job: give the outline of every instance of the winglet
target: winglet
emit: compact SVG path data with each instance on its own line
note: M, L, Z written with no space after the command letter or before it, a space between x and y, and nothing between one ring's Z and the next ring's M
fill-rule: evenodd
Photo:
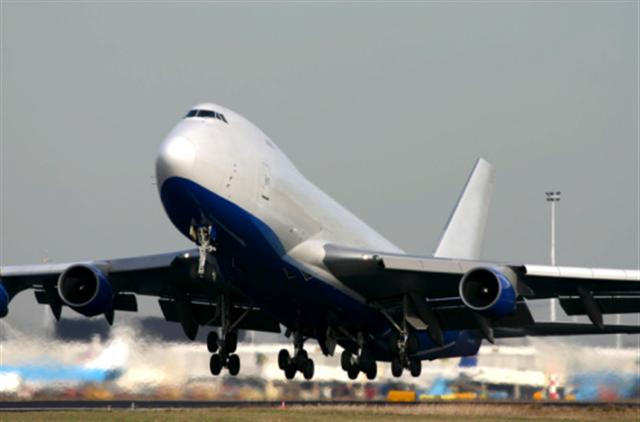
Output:
M434 254L434 257L464 259L478 259L480 255L494 183L494 168L485 160L479 157L446 227Z

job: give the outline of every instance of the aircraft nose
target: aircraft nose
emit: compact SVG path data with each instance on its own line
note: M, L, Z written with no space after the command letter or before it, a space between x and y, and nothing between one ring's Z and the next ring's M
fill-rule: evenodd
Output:
M156 176L159 187L167 179L171 177L189 177L190 173L195 161L196 155L196 148L193 142L188 138L184 136L171 136L162 143L156 162Z

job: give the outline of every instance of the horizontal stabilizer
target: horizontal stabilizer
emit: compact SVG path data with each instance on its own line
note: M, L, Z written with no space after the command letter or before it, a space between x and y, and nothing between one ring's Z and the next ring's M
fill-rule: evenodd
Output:
M485 231L494 182L494 169L486 160L479 158L474 168L451 216L434 254L434 257L462 259L479 259Z

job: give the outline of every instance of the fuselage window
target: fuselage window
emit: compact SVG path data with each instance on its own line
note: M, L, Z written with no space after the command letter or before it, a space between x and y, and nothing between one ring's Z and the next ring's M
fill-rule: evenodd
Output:
M186 118L192 117L209 118L214 118L222 121L228 124L228 122L224 116L223 114L214 111L208 110L190 110L185 117Z

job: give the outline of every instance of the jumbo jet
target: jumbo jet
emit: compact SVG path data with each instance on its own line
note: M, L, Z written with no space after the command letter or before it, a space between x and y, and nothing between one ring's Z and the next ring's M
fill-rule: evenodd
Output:
M239 114L217 104L205 103L192 108L162 142L156 161L157 186L163 207L174 226L195 245L194 249L149 256L68 263L0 267L0 316L6 316L11 299L22 290L33 289L38 302L49 306L57 320L65 306L87 317L103 315L112 325L115 311L137 311L136 295L156 296L165 319L180 323L187 338L194 340L200 326L207 327L211 374L218 375L225 367L232 376L240 372L240 360L236 352L239 329L278 332L285 326L285 335L293 341L293 351L280 350L277 363L289 380L299 372L307 379L313 378L314 364L304 349L305 341L315 338L325 355L334 355L337 345L342 346L341 366L353 380L362 372L371 380L377 376L377 362L390 362L392 375L399 376L406 370L419 377L423 360L475 355L482 341L508 337L589 334L640 333L640 325L605 325L603 313L640 313L640 270L582 268L490 262L479 259L494 180L494 168L483 159L478 159L432 257L406 254L306 179L267 135ZM557 297L567 315L587 315L592 323L535 322L529 309L530 301Z

